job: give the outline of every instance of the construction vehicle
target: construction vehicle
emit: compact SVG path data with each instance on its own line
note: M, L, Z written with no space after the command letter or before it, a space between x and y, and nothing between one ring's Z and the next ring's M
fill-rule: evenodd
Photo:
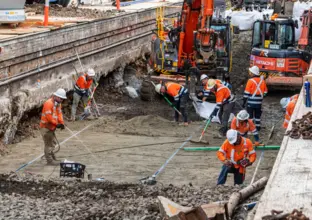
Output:
M254 24L252 38L252 48L250 58L250 66L255 65L259 67L261 75L263 75L267 80L267 84L272 88L279 89L292 88L296 89L302 87L302 77L307 74L311 58L310 52L306 50L308 44L308 40L311 35L310 31L311 21L311 9L302 14L301 20L303 23L298 48L295 41L295 28L298 28L298 21L294 21L291 17L282 15L274 14L270 19L266 16L264 20L257 20Z
M0 23L2 24L6 24L17 23L25 21L26 17L24 8L25 0L13 0L9 1L0 1Z
M149 60L149 64L155 74L151 76L151 80L158 82L167 80L174 81L187 85L191 94L195 94L196 87L199 83L199 76L204 73L213 78L228 79L228 74L231 70L231 61L232 57L231 46L231 39L232 29L230 25L230 18L224 18L220 15L221 10L217 9L215 11L216 18L213 19L214 5L214 0L208 0L204 1L198 0L184 0L181 13L175 17L165 17L164 7L158 8L156 14L157 31L153 36L151 48L151 55ZM150 100L154 93L152 84L145 80L142 85L141 96L142 100Z

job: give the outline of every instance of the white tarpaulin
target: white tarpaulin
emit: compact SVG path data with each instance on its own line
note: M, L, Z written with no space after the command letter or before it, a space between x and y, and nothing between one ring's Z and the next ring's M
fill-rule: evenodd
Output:
M261 12L257 11L244 11L246 10L237 11L227 10L226 13L226 17L229 16L231 17L231 23L233 26L237 26L240 30L252 30L253 28L253 24L257 19L263 20L263 15L269 15L269 17L271 17L273 13L273 9L266 9Z
M299 38L300 37L300 33L301 25L300 18L303 13L304 10L308 10L311 6L312 8L312 2L300 2L298 1L294 3L293 10L293 20L297 20L298 22L298 29L295 29L295 38L297 42Z
M216 106L216 104L215 103L203 102L199 102L193 101L193 104L197 114L201 117L207 119L208 119L214 110Z

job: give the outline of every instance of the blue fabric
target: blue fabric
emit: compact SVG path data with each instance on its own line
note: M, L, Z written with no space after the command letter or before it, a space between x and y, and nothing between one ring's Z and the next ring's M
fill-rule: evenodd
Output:
M234 175L234 185L239 184L237 185L243 184L244 180L244 174L242 174L239 172L239 168L236 169L234 166L230 167L230 168L224 165L223 165L220 173L218 178L217 185L222 185L226 183L228 173L233 173Z

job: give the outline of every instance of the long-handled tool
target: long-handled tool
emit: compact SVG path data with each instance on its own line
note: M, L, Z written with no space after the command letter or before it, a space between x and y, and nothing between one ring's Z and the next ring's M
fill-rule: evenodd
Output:
M92 125L94 124L91 124L87 126L78 132L73 134L73 135L67 138L60 143L60 145L63 144L72 138L76 136L82 132L87 129ZM24 164L18 168L15 172L17 172L29 165L41 158L44 154L41 154L41 155L32 160L25 164Z
M210 117L207 121L205 126L202 132L198 142L200 142L206 131L206 130L211 122L211 118Z
M78 59L80 65L83 72L85 72L85 70L83 66L78 53L76 49L75 48L76 55ZM100 115L100 113L97 105L95 101L94 97L92 97L92 100L95 106L97 114L98 114L99 117ZM91 92L90 87L89 89L90 94ZM77 71L76 68L75 70Z
M91 102L94 95L96 89L98 85L98 82L93 89L91 94L88 98L88 101L86 106L84 106L85 110L86 111L82 114L84 115L81 115L80 120L82 120L89 116L90 114L90 110L92 103L93 102ZM99 116L98 114L97 116Z
M265 149L263 149L260 156L259 160L253 175L252 179L250 183L250 185L253 184L254 181L259 167L261 162L263 158L264 152ZM267 142L265 143L268 143L271 138L275 128L276 124L278 124L282 118L280 118L272 127L270 130L270 132L268 136ZM265 145L262 146L265 148Z
M170 102L170 101L166 96L162 95L162 96L171 107L181 116L182 116L182 113L174 106L172 102ZM155 83L151 81L151 83L152 83L155 88L157 86L154 84Z

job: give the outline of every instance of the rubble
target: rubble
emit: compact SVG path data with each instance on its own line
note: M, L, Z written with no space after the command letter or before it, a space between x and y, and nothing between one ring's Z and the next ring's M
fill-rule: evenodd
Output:
M208 187L196 188L190 185L180 187L176 187L172 185L166 186L149 186L129 183L117 184L106 181L92 181L77 179L54 179L46 180L39 177L29 176L22 178L18 177L15 173L10 174L0 174L0 199L1 203L0 210L0 219L106 219L151 219L149 220L161 219L161 214L157 204L157 196L167 197L177 203L183 203L195 207L199 205L221 200L227 200L232 192L240 189L240 188L228 186L222 186L223 190L219 187Z

